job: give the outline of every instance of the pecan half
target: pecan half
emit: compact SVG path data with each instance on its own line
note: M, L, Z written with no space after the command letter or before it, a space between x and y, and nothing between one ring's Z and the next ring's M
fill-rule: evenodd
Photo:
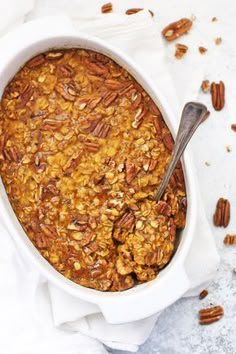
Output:
M213 218L215 226L222 226L227 227L229 223L230 217L230 203L227 199L221 198L220 198L217 203L215 212Z
M104 4L101 8L101 12L103 13L107 13L112 12L113 6L111 2Z
M102 121L98 121L94 129L93 130L93 134L98 137L101 138L106 138L106 137L109 132L111 127L109 127L111 126Z
M138 172L138 170L134 163L133 164L130 160L126 160L125 165L125 169L126 181L129 185L133 179L134 179Z
M235 123L231 125L231 129L236 132L236 124Z
M17 109L18 108L23 108L31 98L34 92L34 89L32 85L31 84L27 84L29 85L26 85L18 99Z
M202 325L204 325L212 323L219 320L223 317L224 313L224 311L223 307L218 305L219 306L215 306L202 309L199 312L199 323Z
M187 52L188 50L188 46L187 46L183 44L178 43L177 45L176 43L176 47L175 56L177 59L181 59Z
M192 22L191 20L186 18L183 18L175 22L171 23L162 30L162 34L167 41L171 41L176 39L180 37L182 35L188 32L192 26Z
M36 56L27 62L27 66L30 68L32 68L37 67L45 62L45 60L44 55L40 54L41 55Z
M61 64L63 65L59 65L58 69L61 74L66 77L72 77L74 74L74 69L68 64Z
M218 84L214 82L212 82L211 87L211 92L212 104L215 110L220 111L218 110L222 110L225 104L225 86L223 82L221 80Z
M105 107L111 106L109 105L113 102L114 102L118 95L118 93L116 92L109 92L104 96L103 101L103 103Z
M227 234L224 239L224 244L227 245L235 245L236 243L236 235L233 235Z

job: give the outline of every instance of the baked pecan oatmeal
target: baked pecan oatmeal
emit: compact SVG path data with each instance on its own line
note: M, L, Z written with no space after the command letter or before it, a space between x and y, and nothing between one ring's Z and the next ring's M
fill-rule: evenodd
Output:
M18 72L6 88L1 102L0 121L0 172L12 206L20 222L30 239L43 256L64 276L84 286L106 291L118 291L127 289L138 283L145 282L155 278L161 269L169 262L174 251L177 231L184 227L186 215L186 196L183 174L180 162L176 169L161 201L157 203L147 197L152 196L160 182L168 162L173 146L173 140L160 112L149 96L127 71L106 56L92 51L79 49L49 52L34 57Z

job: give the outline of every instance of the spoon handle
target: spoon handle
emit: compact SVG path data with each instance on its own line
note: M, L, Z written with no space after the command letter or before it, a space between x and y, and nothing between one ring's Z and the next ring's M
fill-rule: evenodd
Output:
M207 110L206 106L200 103L193 102L189 102L184 106L178 131L173 152L172 153L171 159L169 163L166 171L161 183L156 192L153 199L157 201L161 198L163 194L171 176L175 168L187 145L193 134L200 124L208 117L209 113Z

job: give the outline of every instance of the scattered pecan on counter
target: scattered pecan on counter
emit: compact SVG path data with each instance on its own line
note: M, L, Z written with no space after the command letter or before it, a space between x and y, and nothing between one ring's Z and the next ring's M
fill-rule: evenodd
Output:
M230 203L227 199L221 198L220 198L217 203L215 212L213 218L215 226L222 226L227 227L229 223L230 217Z
M225 86L222 80L218 83L212 82L211 87L211 92L212 104L215 110L219 111L222 110L225 104Z
M223 317L224 313L224 310L222 306L218 305L219 306L215 306L202 309L199 312L199 322L201 325L205 325L210 324L219 320Z
M162 34L167 41L171 41L176 39L178 38L189 31L192 26L192 22L190 19L186 18L183 18L175 22L171 23L162 30Z

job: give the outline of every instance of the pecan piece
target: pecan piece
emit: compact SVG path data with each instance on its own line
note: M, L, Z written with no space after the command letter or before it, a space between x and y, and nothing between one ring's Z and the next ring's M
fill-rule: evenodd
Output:
M233 235L227 234L224 239L224 244L227 245L235 245L236 243L236 235Z
M144 10L143 8L131 8L125 11L127 12L124 12L128 15L132 15ZM154 12L152 10L148 10L152 17L154 16Z
M112 102L117 98L118 94L117 92L109 92L104 96L103 101L103 103L105 107L109 107Z
M123 275L116 273L113 275L113 279L112 285L110 289L112 291L116 290L121 291L131 288L134 284L134 280L132 276L130 275Z
M175 241L176 233L176 226L174 222L174 219L172 218L170 218L169 225L168 229L170 237L170 241L173 242Z
M176 43L176 47L175 56L177 59L181 59L187 52L188 50L188 46L187 46L183 44L178 43L177 45Z
M142 94L139 92L135 91L132 95L131 97L132 101L132 107L133 109L137 109L140 104L141 104L142 98Z
M123 83L123 89L122 87L119 91L119 95L121 96L124 95L128 93L130 93L131 89L132 90L134 85L132 83L130 84L124 85Z
M67 84L59 83L55 86L55 89L65 100L72 101L72 102L75 101L76 97L75 97L77 94L74 89Z
M163 136L163 138L162 139L165 146L169 151L172 151L174 147L174 141L171 134L169 133L171 132L166 132Z
M235 123L231 125L231 129L236 132L236 124Z
M111 79L106 79L104 83L107 88L111 90L117 91L123 88L124 84L121 82L117 80Z
M133 164L130 160L126 160L125 165L125 175L126 181L129 185L133 179L134 179L138 172L138 170L134 163Z
M212 82L211 87L211 92L212 104L215 110L220 111L218 110L222 110L225 104L225 86L223 82L221 80L218 84L214 82Z
M10 148L4 150L4 154L7 159L7 160L16 162L16 163L20 161L21 157L21 156L16 146L13 146L9 147Z
M133 270L132 261L126 260L122 257L118 257L116 263L116 268L118 273L122 275L126 275L132 272Z
M87 66L88 72L91 74L93 74L101 76L105 75L105 77L108 73L108 70L106 66L105 66L101 63L99 63L89 62Z
M148 108L151 113L155 116L161 117L161 113L157 106L156 105L153 101L154 100L150 100L148 103Z
M230 217L230 202L226 199L220 198L217 203L215 212L213 218L215 226L222 226L227 227L229 223Z
M208 290L206 289L205 289L201 291L199 295L199 299L201 300L205 298L208 294Z
M161 214L166 216L170 216L171 214L171 206L167 203L164 201L159 201L157 205L157 211Z
M67 173L72 173L73 171L78 165L80 161L82 156L82 152L80 152L74 156L70 159L68 161L63 167L63 171Z
M209 80L203 80L201 86L202 91L205 93L209 91L210 89L210 84Z
M199 323L202 325L204 325L212 323L219 320L223 317L224 313L224 311L223 307L218 305L219 306L215 306L202 309L199 312Z
M147 108L143 105L141 105L136 114L132 123L132 127L136 129L140 126L147 112Z
M79 245L82 247L87 246L91 241L93 237L93 233L90 229L86 229L86 230L83 235L81 240L79 241Z
M44 119L41 125L41 129L44 130L53 131L58 129L62 127L63 123L64 122L53 119Z
M63 52L54 51L46 53L46 59L51 60L61 59L64 55L64 53Z
M2 134L0 137L0 152L3 152L3 150L5 146L7 139L7 135L6 134Z
M27 62L27 66L30 68L38 67L39 66L45 62L45 60L44 55L40 54L41 55L36 56Z
M58 69L61 74L66 77L72 77L74 74L74 69L68 64L62 64L60 65L59 65Z
M215 37L215 43L216 45L220 45L222 42L222 38L221 37L217 37L216 39Z
M89 101L87 105L87 107L91 108L89 109L94 109L100 102L102 99L102 98L98 96L99 97L96 97L90 100Z
M198 51L199 49L200 54L205 54L207 52L207 48L203 47L204 46L199 46Z
M52 179L51 179L45 187L43 187L41 197L42 200L44 200L52 198L55 196L59 195L60 192L59 191L55 184L56 184L56 180ZM37 165L38 166L41 164Z
M92 142L86 141L88 142L84 142L84 145L87 150L91 152L97 152L99 150L100 146L98 143Z
M48 244L48 242L47 238L44 234L40 233L38 233L37 235L36 233L35 240L36 246L40 248L47 248Z
M144 158L143 161L143 168L145 172L150 171L150 172L154 170L157 164L157 160L154 160L150 158Z
M112 12L113 6L111 2L104 4L101 8L101 12L103 13L107 13Z
M183 18L175 22L171 23L162 30L162 34L167 41L171 41L176 39L182 35L188 32L192 26L192 22L191 20L186 18Z
M116 224L117 227L125 229L130 230L131 228L134 224L135 218L133 212L129 211L127 211L119 220Z
M43 119L47 117L49 113L47 110L40 110L40 109L36 111L31 113L30 117L33 119L36 118L41 118Z
M55 227L50 225L42 224L40 224L41 231L42 231L44 235L50 238L56 238L58 235Z

